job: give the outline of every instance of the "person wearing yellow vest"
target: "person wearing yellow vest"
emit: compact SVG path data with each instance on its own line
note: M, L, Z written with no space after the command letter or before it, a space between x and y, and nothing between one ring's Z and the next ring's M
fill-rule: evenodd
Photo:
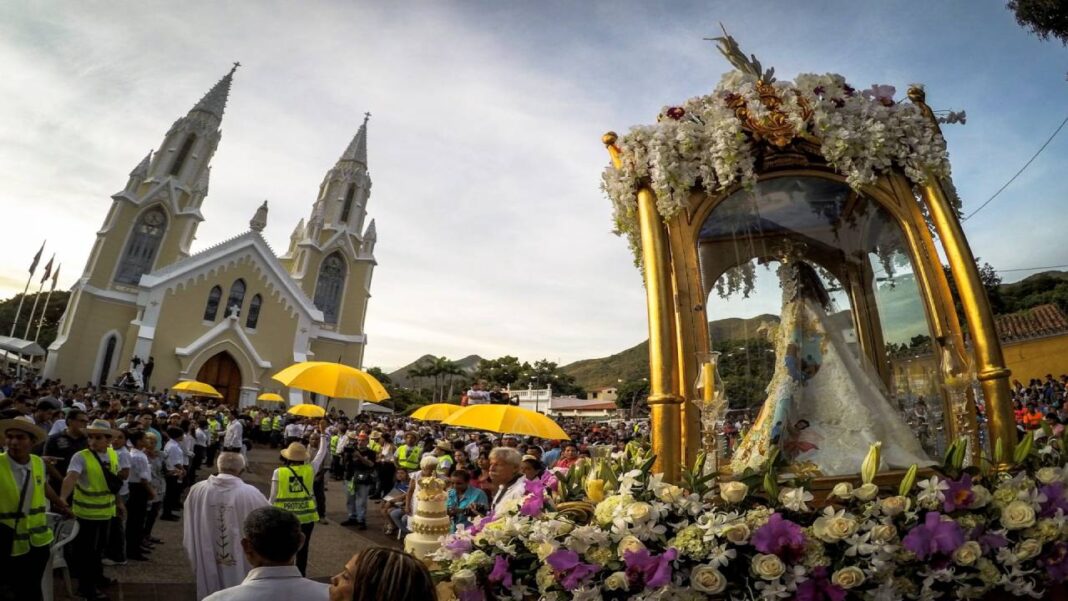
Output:
M329 448L331 456L331 462L330 471L334 480L338 481L342 480L343 474L343 469L341 452L344 446L339 444L342 440L346 438L348 428L346 423L340 423L336 428L335 432L330 438Z
M268 444L272 426L272 421L271 416L265 413L263 417L260 419L259 426L259 442L262 444Z
M30 452L33 446L42 443L48 434L25 417L18 417L0 421L0 429L5 435L7 453L0 453L0 521L5 527L0 557L5 573L0 589L10 588L14 599L37 601L42 599L41 580L48 562L53 534L47 523L46 497L52 504L53 509L67 516L71 515L68 507L48 484L44 461Z
M125 517L125 506L117 493L121 487L122 482L118 475L120 470L118 456L111 446L114 431L106 420L96 419L85 430L90 448L78 452L72 458L59 495L64 499L74 492L72 511L78 519L79 533L72 543L72 567L79 581L79 595L90 601L104 601L108 597L98 589L114 583L103 575L102 559L106 551L107 539L111 517L117 516ZM105 474L105 470L111 474L110 478Z
M280 412L273 416L272 420L270 440L270 448L274 449L279 447L281 443L283 428L284 430L283 418Z
M423 448L416 445L417 438L414 433L410 432L405 434L405 444L398 446L395 458L397 467L406 471L413 472L419 469L419 465L423 452Z
M302 443L296 442L292 443L280 453L282 465L273 472L269 500L273 506L293 512L301 522L301 529L305 536L304 544L297 553L296 564L302 575L306 574L309 546L315 524L319 519L313 490L315 476L321 468L329 450L328 436L323 432L323 426L319 425L316 432L318 449L314 458L309 462L311 456L308 450Z

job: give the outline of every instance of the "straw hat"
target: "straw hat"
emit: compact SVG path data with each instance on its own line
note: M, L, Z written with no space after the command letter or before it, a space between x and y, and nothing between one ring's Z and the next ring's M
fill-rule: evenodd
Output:
M306 462L309 458L309 454L306 447L301 443L297 442L293 442L285 449L280 452L282 457L287 460L297 462Z
M87 434L103 434L110 437L115 436L115 431L107 421L102 419L95 419L89 426L84 429Z
M33 423L31 419L25 416L19 416L15 418L0 420L0 432L6 433L11 430L18 430L25 433L31 437L31 444L36 445L47 438L47 432Z
M373 440L380 440L382 437L382 433L378 431L373 431L370 435L370 439Z
M450 442L446 440L440 440L436 442L436 448L440 449L447 452L451 452L453 450L452 446Z

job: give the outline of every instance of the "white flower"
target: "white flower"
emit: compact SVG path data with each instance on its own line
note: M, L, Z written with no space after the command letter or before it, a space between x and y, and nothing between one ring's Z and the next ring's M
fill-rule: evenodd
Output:
M841 569L834 572L831 577L831 582L840 587L847 590L861 585L865 580L865 576L862 570L855 566L849 566Z
M625 535L619 542L617 546L617 555L622 559L627 551L635 552L644 549L645 545L636 537L632 535Z
M970 509L979 509L989 504L992 499L992 495L986 487L977 484L972 486L973 499L970 505Z
M765 580L775 580L781 577L785 572L785 566L781 560L776 556L771 554L758 554L753 557L751 564L751 570L757 576Z
M854 490L853 495L855 498L861 501L869 501L875 498L879 491L877 485L869 482L861 485Z
M573 601L602 601L603 598L600 591L600 589L595 586L591 585L577 588L569 592Z
M626 590L629 586L629 582L626 573L621 571L618 571L611 574L605 581L605 589L609 591L617 591Z
M691 570L690 579L690 585L694 591L709 594L718 594L724 591L727 585L727 581L725 577L719 570L714 567L706 565L698 565Z
M679 486L668 484L663 484L655 489L655 493L658 499L659 499L666 503L675 504L681 501L685 496L685 491Z
M836 497L845 500L852 498L853 494L853 487L851 483L847 482L840 482L835 485L830 494L831 497Z
M944 491L949 490L949 484L941 480L936 476L932 476L929 480L919 481L918 485L921 490L917 495L917 502L926 507L941 504L945 499Z
M974 541L967 541L953 553L953 559L956 564L963 566L969 566L974 564L982 555L982 550L978 542Z
M1043 467L1036 472L1035 476L1038 481L1044 484L1049 484L1056 481L1060 481L1062 477L1062 469L1051 467Z
M721 482L719 493L721 498L728 503L739 503L744 500L748 493L748 487L745 483L737 481Z
M1041 541L1031 538L1029 538L1022 541L1015 547L1015 556L1022 561L1028 560L1038 556L1041 552L1043 546Z
M465 568L453 573L450 579L455 590L461 592L473 590L477 587L477 577L474 571Z
M810 511L806 503L813 500L813 495L801 487L796 488L783 488L780 492L778 498L779 502L785 507L793 511L802 512Z
M851 516L847 515L844 510L835 511L833 507L829 506L824 509L823 514L814 521L812 528L816 537L823 542L832 543L839 541L856 533L858 528L858 522Z
M1030 502L1019 500L1015 500L1004 507L1001 512L1000 520L1002 525L1009 530L1016 530L1031 527L1035 522L1035 510Z
M741 522L725 527L722 531L723 537L733 544L738 545L743 545L747 543L751 534L750 529L745 523Z
M894 517L899 515L907 510L909 506L909 498L902 496L892 496L880 500L879 505L881 511L887 516Z

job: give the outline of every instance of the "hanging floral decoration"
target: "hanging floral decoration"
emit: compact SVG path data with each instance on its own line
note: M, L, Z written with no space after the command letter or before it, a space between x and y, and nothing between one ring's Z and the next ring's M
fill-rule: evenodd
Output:
M637 189L646 184L656 193L658 213L667 221L688 207L691 192L719 193L734 185L748 186L756 182L758 158L802 141L816 146L826 163L841 173L854 190L875 182L879 175L897 168L914 184L923 184L928 176L949 177L950 169L945 141L937 127L916 105L895 99L895 87L877 84L863 90L854 88L839 74L801 74L791 81L777 81L772 70L763 71L757 59L744 57L731 37L714 38L735 69L725 74L712 93L687 100L683 104L662 109L656 124L637 126L617 139L621 167L608 166L603 174L602 187L613 204L615 233L625 236L640 263L640 244L637 217ZM963 111L938 119L944 123L964 123Z

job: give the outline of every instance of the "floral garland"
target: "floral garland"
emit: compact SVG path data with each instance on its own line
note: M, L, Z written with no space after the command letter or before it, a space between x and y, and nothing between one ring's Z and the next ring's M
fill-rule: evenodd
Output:
M690 600L698 599L831 601L913 599L973 599L999 594L1040 598L1051 585L1068 581L1068 470L1065 466L1066 439L1050 436L1038 443L1027 437L1017 449L1013 470L962 468L965 444L952 445L941 473L917 482L917 469L910 469L891 495L872 481L880 458L877 443L863 462L859 483L839 483L819 508L801 480L779 488L779 478L765 474L763 490L756 488L760 478L716 483L696 470L686 475L686 488L669 484L643 466L623 473L611 494L596 504L588 523L561 512L533 513L518 500L468 529L446 537L434 560L460 600L523 599L606 601L629 599ZM591 474L587 491L598 493L605 480Z
M603 174L602 188L613 203L615 233L626 236L639 264L640 246L637 217L637 189L646 182L656 194L658 212L668 221L688 205L690 191L696 188L713 194L736 184L750 186L757 180L756 165L764 144L782 146L800 138L818 144L824 160L845 176L849 185L856 189L874 182L879 174L898 167L915 184L923 184L929 172L942 178L950 173L945 141L938 129L915 104L894 101L895 87L880 84L859 92L839 74L801 74L792 82L764 82L755 75L735 69L727 73L711 94L690 99L680 106L664 107L655 125L637 126L619 140L621 167L608 166ZM777 129L771 137L754 134L752 123L774 123ZM734 274L734 280L745 279L745 274ZM964 122L962 114L952 122Z

